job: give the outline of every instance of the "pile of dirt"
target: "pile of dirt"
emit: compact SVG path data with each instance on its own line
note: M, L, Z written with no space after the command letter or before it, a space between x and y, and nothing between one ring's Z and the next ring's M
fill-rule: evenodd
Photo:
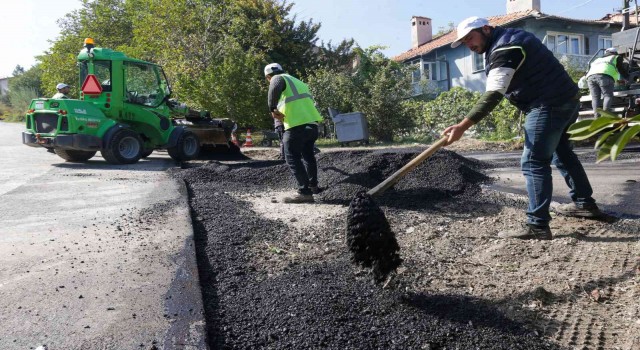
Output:
M351 263L345 237L347 205L358 192L375 186L415 156L419 150L393 151L323 152L318 156L321 186L327 188L317 199L318 204L289 205L291 216L285 219L268 219L251 205L265 197L295 188L292 177L285 163L270 160L239 163L210 162L200 167L179 170L173 174L187 183L190 195L198 261L211 349L282 349L286 348L375 349L442 349L449 348L472 349L553 349L558 348L483 299L452 294L412 291L406 282L389 285L390 290L374 284L368 272ZM391 214L409 208L421 210L444 203L451 206L472 201L480 192L480 184L488 179L481 173L482 164L442 149L380 198ZM325 216L317 225L295 226L306 215L314 217L320 206L343 206L343 219ZM287 206L274 199L270 204L276 209Z

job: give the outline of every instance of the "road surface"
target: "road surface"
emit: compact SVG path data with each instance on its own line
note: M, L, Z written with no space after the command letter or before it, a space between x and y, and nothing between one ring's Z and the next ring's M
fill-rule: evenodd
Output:
M109 165L98 155L85 164L69 163L45 150L28 147L21 143L22 124L0 122L0 276L0 349L30 349L45 345L50 349L205 349L204 320L193 243L193 235L184 185L170 178L165 170L176 165L166 154L158 153L134 165L120 166Z

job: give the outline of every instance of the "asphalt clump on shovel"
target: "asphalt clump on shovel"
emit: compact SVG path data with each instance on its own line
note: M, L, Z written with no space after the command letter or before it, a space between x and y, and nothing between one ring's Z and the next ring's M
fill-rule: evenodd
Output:
M351 261L371 269L377 283L384 281L390 273L400 265L402 261L398 253L399 247L395 236L383 212L378 206L370 195L362 190L354 197L349 206L347 224L347 244L352 254Z

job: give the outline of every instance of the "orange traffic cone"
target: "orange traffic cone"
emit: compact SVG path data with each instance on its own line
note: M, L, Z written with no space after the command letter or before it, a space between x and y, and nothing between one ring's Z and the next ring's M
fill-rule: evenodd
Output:
M247 132L245 142L243 145L243 147L252 147L254 146L252 142L251 131L250 129L247 129Z
M235 134L236 133L232 133L231 136L232 137L231 142L237 146L239 147L240 146Z

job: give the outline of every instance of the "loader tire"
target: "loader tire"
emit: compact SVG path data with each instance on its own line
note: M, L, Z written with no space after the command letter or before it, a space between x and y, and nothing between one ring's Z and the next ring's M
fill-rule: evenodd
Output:
M149 150L144 150L141 154L141 158L143 158L143 159L148 157L149 156L153 153L153 149Z
M200 143L197 136L192 132L187 130L182 133L178 138L175 147L169 147L167 150L171 158L177 161L183 161L195 159L198 155L200 151Z
M235 144L231 142L229 142L229 153L233 154L237 154L241 153L240 147Z
M92 158L98 152L96 151L69 150L59 148L54 150L57 155L65 160L69 162L85 162Z
M143 148L143 142L140 136L132 130L123 128L115 133L112 138L107 144L108 146L101 150L101 154L106 161L111 164L132 164L138 162L142 156Z

